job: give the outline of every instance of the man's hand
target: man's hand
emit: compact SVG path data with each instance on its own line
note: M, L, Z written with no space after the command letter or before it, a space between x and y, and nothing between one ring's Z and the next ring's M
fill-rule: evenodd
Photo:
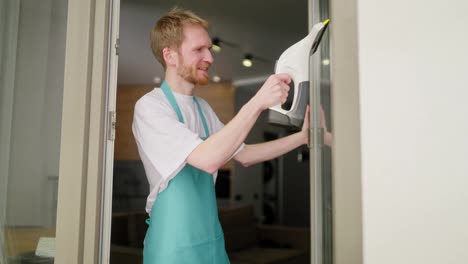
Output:
M323 143L327 146L331 146L332 144L332 135L328 130L326 122L325 114L322 106L320 106L320 125L323 130ZM301 132L300 132L302 136L304 144L308 144L309 137L308 135L308 131L310 127L310 122L309 124L310 118L310 108L308 104L306 111L304 119L304 121Z
M290 89L289 84L291 80L290 76L286 74L275 74L270 76L254 97L252 98L255 103L260 109L262 111L267 109L275 105L282 104L286 102L289 90Z
M306 110L304 118L304 120L301 132L301 134L303 138L303 144L308 144L309 137L309 133L310 123L309 124L310 118L310 108L308 104Z

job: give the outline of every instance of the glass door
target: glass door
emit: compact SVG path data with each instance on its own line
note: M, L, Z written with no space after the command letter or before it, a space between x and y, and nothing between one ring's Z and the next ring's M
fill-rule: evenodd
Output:
M311 263L316 264L333 264L333 223L332 200L332 158L331 153L333 140L331 122L331 96L330 61L330 46L329 33L330 29L328 29L323 36L318 50L312 57L310 62L311 70L310 75L311 82L310 99L309 104L311 108L310 122L311 126L310 151L311 160L310 164L311 182L311 228L312 246L311 250L312 254ZM309 0L309 29L315 24L330 19L329 14L329 4L328 0ZM329 24L333 25L333 19Z
M68 0L46 0L42 1L12 0L0 0L0 126L0 247L0 263L53 263L55 238L59 172L64 73L68 4Z

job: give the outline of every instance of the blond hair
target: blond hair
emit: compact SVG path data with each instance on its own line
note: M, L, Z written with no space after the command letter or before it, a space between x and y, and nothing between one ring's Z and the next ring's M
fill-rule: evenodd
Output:
M167 47L179 48L182 43L184 38L183 27L186 25L201 25L206 31L208 28L208 22L198 16L189 10L185 10L175 7L168 13L159 19L152 30L150 35L152 52L158 61L163 65L164 69L167 67L163 57L163 49Z

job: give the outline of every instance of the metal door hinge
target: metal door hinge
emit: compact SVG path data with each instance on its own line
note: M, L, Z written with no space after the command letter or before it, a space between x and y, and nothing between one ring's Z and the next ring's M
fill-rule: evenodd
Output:
M108 131L108 140L114 141L115 140L116 126L116 112L114 111L110 111L109 114L108 118L109 122Z
M321 148L323 147L324 139L323 141L324 135L324 128L318 128L317 131L318 134L317 139L318 139L316 143L320 149Z
M115 52L118 57L119 55L120 47L120 43L119 45L120 41L119 38L117 38L114 46L115 48Z

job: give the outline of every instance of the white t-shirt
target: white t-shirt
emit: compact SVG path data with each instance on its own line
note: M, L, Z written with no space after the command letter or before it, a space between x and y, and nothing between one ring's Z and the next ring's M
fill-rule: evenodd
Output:
M167 187L168 183L186 164L186 159L189 155L202 141L201 137L206 137L202 121L196 104L192 96L184 95L173 92L175 98L182 114L185 123L180 122L176 113L160 88L155 88L138 100L135 106L132 129L137 144L140 157L143 163L150 188L150 193L147 199L146 210L149 215L157 195ZM221 129L224 125L218 118L212 109L205 100L197 97L199 103L205 117L210 135L214 134ZM245 146L242 144L233 156L234 156ZM216 180L217 172L213 174L214 183Z

